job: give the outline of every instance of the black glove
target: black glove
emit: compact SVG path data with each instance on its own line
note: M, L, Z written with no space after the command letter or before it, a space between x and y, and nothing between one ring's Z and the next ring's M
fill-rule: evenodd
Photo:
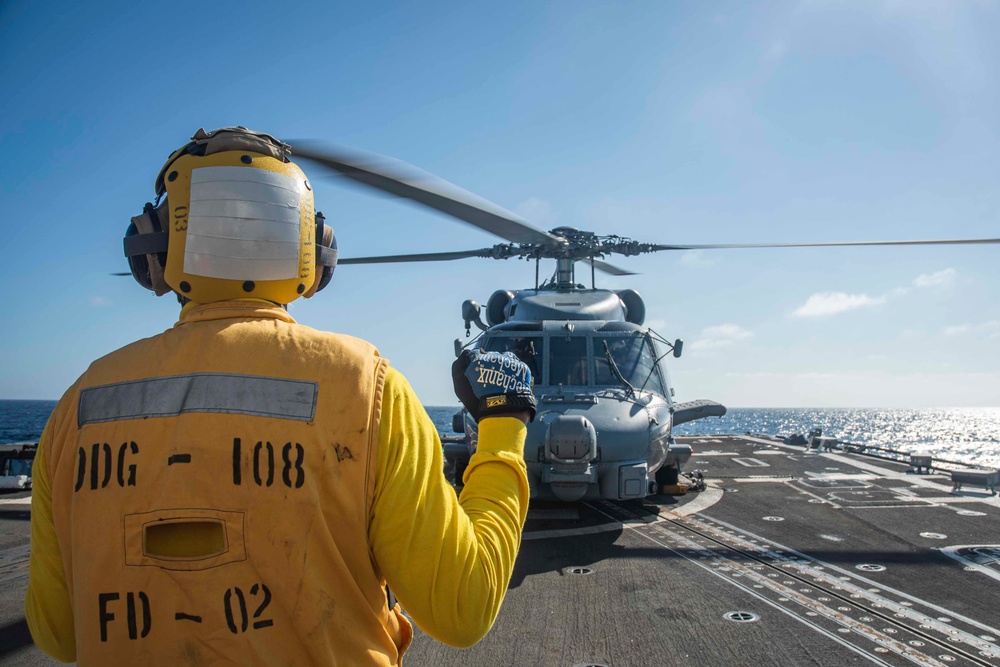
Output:
M529 368L511 352L493 352L464 350L453 365L452 370L455 393L478 424L483 417L511 415L517 412L528 410L533 421L536 410L536 401L532 391L533 382Z

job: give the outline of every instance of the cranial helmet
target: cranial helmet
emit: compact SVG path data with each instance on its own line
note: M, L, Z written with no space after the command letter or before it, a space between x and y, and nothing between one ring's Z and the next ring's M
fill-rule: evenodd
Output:
M315 212L312 188L301 169L289 160L290 147L268 135L237 126L208 132L199 129L188 144L171 154L155 181L158 206L147 202L142 214L133 218L125 234L124 248L134 279L159 296L172 290L185 299L201 303L251 297L286 304L301 296L310 297L329 283L337 261L337 248L332 228L326 225L322 213Z

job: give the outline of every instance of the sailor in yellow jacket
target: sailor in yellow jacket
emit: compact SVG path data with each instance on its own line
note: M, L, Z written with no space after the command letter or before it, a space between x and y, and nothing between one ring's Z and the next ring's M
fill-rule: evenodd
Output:
M523 452L526 420L535 414L529 372L514 359L467 353L455 364L456 391L480 423L480 439L459 499L442 475L441 447L436 432L406 380L367 342L298 325L283 306L301 295L310 296L327 284L337 259L331 231L314 211L312 193L303 173L288 159L289 147L267 135L230 127L211 133L200 131L168 160L156 181L159 206L148 205L126 233L126 251L136 280L159 294L175 291L185 305L175 327L96 360L59 402L40 440L34 471L30 579L25 608L34 642L52 657L85 665L267 664L398 665L413 633L407 618L386 600L387 582L412 619L429 635L452 646L474 645L493 625L510 578L529 499Z

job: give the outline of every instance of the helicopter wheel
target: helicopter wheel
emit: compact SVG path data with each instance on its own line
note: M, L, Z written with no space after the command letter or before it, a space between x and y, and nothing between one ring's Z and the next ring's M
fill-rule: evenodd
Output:
M680 471L679 467L673 466L669 467L661 467L655 474L655 479L658 486L661 490L665 487L677 485L679 481L679 477Z

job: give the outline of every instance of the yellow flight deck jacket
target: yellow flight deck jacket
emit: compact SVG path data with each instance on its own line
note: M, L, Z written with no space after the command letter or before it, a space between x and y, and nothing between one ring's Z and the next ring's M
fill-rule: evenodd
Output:
M460 499L444 479L438 435L406 380L365 341L302 327L282 308L248 300L186 307L175 328L128 346L95 362L59 402L41 438L34 471L30 572L25 614L35 643L52 657L85 665L315 664L330 665L397 665L413 634L399 607L387 607L386 581L410 616L429 635L452 646L471 646L491 628L508 585L528 504L528 486L522 453L526 429L517 418L484 418Z

